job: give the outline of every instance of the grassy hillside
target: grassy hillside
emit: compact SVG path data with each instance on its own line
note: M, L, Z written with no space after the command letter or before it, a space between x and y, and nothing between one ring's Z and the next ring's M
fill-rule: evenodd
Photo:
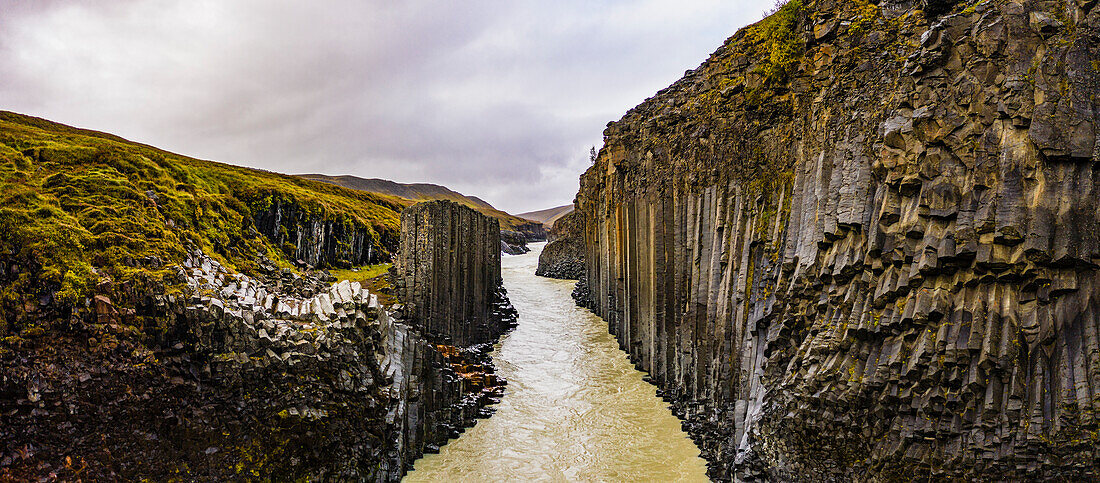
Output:
M488 203L476 197L467 196L440 185L425 183L399 183L389 180L374 178L362 178L348 175L336 176L331 176L319 174L304 174L296 176L308 179L335 184L348 188L399 197L414 201L427 200L450 200L465 204L473 208L495 209Z
M373 178L361 178L354 176L332 176L317 174L305 174L297 176L307 179L335 184L347 188L403 198L407 200L407 204L412 204L419 201L434 200L449 200L468 206L488 216L499 219L502 229L515 230L521 225L530 224L532 220L512 215L495 208L485 201L473 196L467 196L440 185L421 183L411 184L397 183L392 181Z
M562 217L574 210L573 204L569 204L558 207L523 213L516 215L522 218L542 223L547 230L551 229L555 222Z
M49 295L73 304L105 287L131 287L160 282L169 271L167 265L181 261L188 249L200 248L231 268L250 273L264 256L281 266L291 266L285 250L258 232L253 222L254 213L272 208L274 203L294 205L299 212L368 232L376 250L393 251L383 240L396 240L402 203L395 199L294 177L185 157L102 133L80 129L0 110L0 308L16 307L32 295Z

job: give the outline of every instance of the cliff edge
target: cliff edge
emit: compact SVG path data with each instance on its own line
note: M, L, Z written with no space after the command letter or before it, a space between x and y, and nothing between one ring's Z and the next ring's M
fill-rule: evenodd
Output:
M714 479L835 480L941 478L1097 479L1100 405L1100 231L1100 179L1095 174L1100 157L1100 10L1094 0L870 1L793 0L767 19L739 31L698 68L608 126L597 161L583 176L576 204L585 217L586 275L580 301L602 316L640 370L648 371L702 450Z

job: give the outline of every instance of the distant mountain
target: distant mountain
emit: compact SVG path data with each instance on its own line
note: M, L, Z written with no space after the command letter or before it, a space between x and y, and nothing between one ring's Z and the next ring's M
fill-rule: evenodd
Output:
M336 176L317 174L302 174L297 176L306 179L333 184L347 188L403 198L412 202L428 200L448 200L460 203L499 220L503 229L522 233L530 240L545 239L545 230L539 221L518 217L497 209L478 197L464 195L440 185L424 183L407 184L376 178L362 178L348 175Z
M553 208L529 212L516 215L522 218L542 223L548 232L552 227L554 222L570 212L574 211L574 205L570 204Z
M338 176L331 176L319 174L302 174L297 176L308 179L325 182L353 189L396 196L416 201L421 200L451 200L475 208L495 210L490 204L476 197L467 196L440 185L424 183L405 184L383 179L371 178L362 178L348 175Z

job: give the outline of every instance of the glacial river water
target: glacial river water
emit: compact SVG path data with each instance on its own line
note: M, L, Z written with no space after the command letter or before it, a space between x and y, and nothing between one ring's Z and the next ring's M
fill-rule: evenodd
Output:
M519 313L518 327L502 339L493 355L498 372L508 380L507 390L493 417L481 421L436 453L419 460L404 482L511 481L706 481L704 461L665 404L617 346L605 321L574 305L570 296L574 283L534 276L542 242L527 255L503 256L502 274L509 297Z

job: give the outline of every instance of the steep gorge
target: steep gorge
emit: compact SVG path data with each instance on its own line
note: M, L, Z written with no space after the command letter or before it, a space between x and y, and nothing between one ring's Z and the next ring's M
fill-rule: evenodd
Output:
M639 369L649 372L702 450L714 479L838 480L934 478L1096 478L1100 379L1100 239L1096 167L1100 157L1100 11L1093 0L1059 1L1013 0L893 2L794 0L770 17L737 33L698 68L608 126L598 160L582 177L576 208L585 218L586 273L577 300L603 317Z

